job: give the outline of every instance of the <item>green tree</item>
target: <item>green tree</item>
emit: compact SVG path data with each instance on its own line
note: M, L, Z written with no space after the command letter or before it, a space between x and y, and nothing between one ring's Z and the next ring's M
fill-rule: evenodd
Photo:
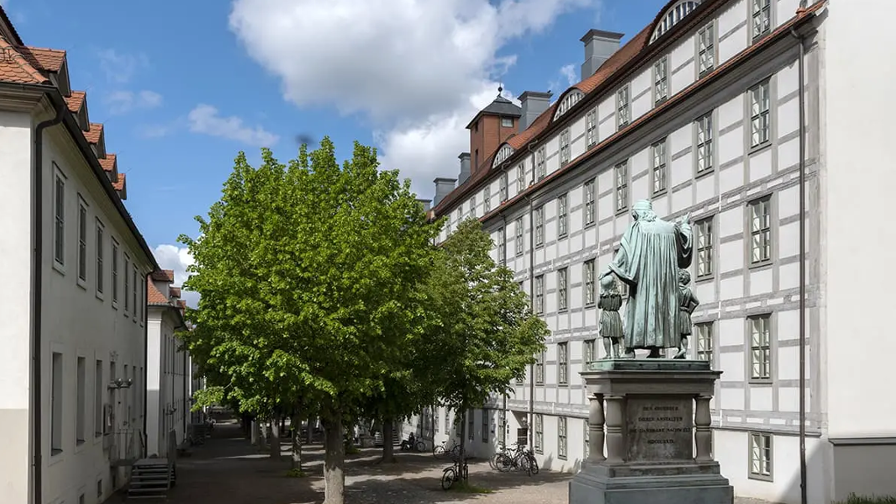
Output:
M426 289L428 306L433 316L425 344L425 353L432 362L422 365L431 370L440 370L436 379L443 404L456 411L457 418L461 418L473 408L481 407L491 394L509 394L511 381L524 376L526 367L535 362L535 355L544 350L544 339L549 333L545 322L533 314L527 297L514 280L512 272L504 266L497 265L489 255L493 242L483 230L478 220L468 219L460 224L457 229L439 248L434 261L434 268ZM461 453L465 452L466 422L461 420Z
M343 424L359 412L372 391L382 390L384 380L412 337L422 331L423 297L419 282L428 277L437 226L428 222L422 206L411 193L409 181L400 182L397 171L379 171L375 150L356 143L352 158L339 167L332 142L327 137L313 153L301 147L298 158L285 165L276 161L269 150L263 150L263 165L252 169L241 152L220 200L212 206L207 219L199 218L200 238L181 237L196 261L186 287L202 295L193 322L206 328L201 337L211 338L209 354L220 361L242 401L261 404L288 389L319 416L325 428L325 504L341 504L344 500L344 459Z

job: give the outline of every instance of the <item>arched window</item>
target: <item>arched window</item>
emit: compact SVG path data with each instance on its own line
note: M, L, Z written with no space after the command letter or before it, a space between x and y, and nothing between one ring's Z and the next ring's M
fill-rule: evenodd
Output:
M554 120L556 120L564 114L585 95L579 89L574 89L565 95L558 105Z
M503 145L495 155L493 163L493 167L497 167L499 165L512 155L514 151L509 145Z
M665 13L658 23L652 36L650 42L652 42L661 36L679 22L687 15L700 5L701 0L681 0L670 7Z

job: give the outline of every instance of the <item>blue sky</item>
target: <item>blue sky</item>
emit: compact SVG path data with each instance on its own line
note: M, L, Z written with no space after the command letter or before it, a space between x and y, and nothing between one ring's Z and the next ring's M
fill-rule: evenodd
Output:
M400 168L423 197L432 197L432 177L439 175L456 176L457 155L468 141L464 127L475 111L493 99L499 81L514 97L526 90L553 90L555 97L571 84L562 68L571 64L576 80L584 55L580 37L591 27L625 33L625 42L653 19L667 0L382 0L378 2L357 0L157 0L151 3L114 0L79 0L75 9L70 0L0 0L27 45L67 50L73 89L87 90L91 122L104 122L107 150L119 154L119 168L128 175L128 207L149 244L158 250L159 262L181 273L189 257L174 247L178 234L196 235L195 215L203 214L217 198L238 151L245 150L252 161L259 159L259 146L268 144L282 161L295 155L297 134L332 137L341 156L350 155L353 140L379 147L385 168Z

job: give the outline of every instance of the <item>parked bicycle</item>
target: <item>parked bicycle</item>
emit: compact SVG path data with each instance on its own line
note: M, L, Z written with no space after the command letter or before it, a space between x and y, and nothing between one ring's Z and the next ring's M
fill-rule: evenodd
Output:
M456 481L466 481L468 478L468 466L466 460L461 460L460 456L456 456L453 465L443 470L443 475L441 479L441 485L442 489L447 491Z
M527 475L531 475L538 474L539 470L538 463L534 455L528 447L523 446L519 446L514 449L508 449L495 455L494 460L494 465L497 470L502 472L515 471L526 471Z
M434 445L433 450L433 455L437 458L443 457L447 456L458 457L460 453L460 445L456 441L452 441L453 445L449 448L447 445L447 439L440 444Z
M423 452L426 451L426 446L425 441L416 439L415 435L412 432L407 440L402 440L400 446L400 451L409 451L413 449L419 452Z

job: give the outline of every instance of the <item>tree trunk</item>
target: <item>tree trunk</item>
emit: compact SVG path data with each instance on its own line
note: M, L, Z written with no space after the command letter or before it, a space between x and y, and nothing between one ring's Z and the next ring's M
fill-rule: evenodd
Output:
M382 462L395 463L397 461L394 455L394 440L393 431L394 421L391 419L385 419L382 424L383 436L383 451Z
M323 504L344 504L344 495L345 475L344 471L345 461L345 450L342 421L323 420L324 434L325 456L324 466L325 498Z
M291 439L292 443L291 448L291 468L297 470L301 470L302 455L301 450L301 437L300 418L298 412L292 416L290 423L291 427Z
M468 423L467 414L471 414L465 409L461 417L461 431L460 454L460 466L463 467L463 464L466 459L466 441L467 435L466 430Z
M280 430L280 422L279 413L272 418L271 422L270 451L270 456L272 459L279 460L281 453Z
M309 418L307 422L307 428L306 435L307 437L306 444L311 444L314 442L313 437L313 423L315 423L314 419L310 418Z

